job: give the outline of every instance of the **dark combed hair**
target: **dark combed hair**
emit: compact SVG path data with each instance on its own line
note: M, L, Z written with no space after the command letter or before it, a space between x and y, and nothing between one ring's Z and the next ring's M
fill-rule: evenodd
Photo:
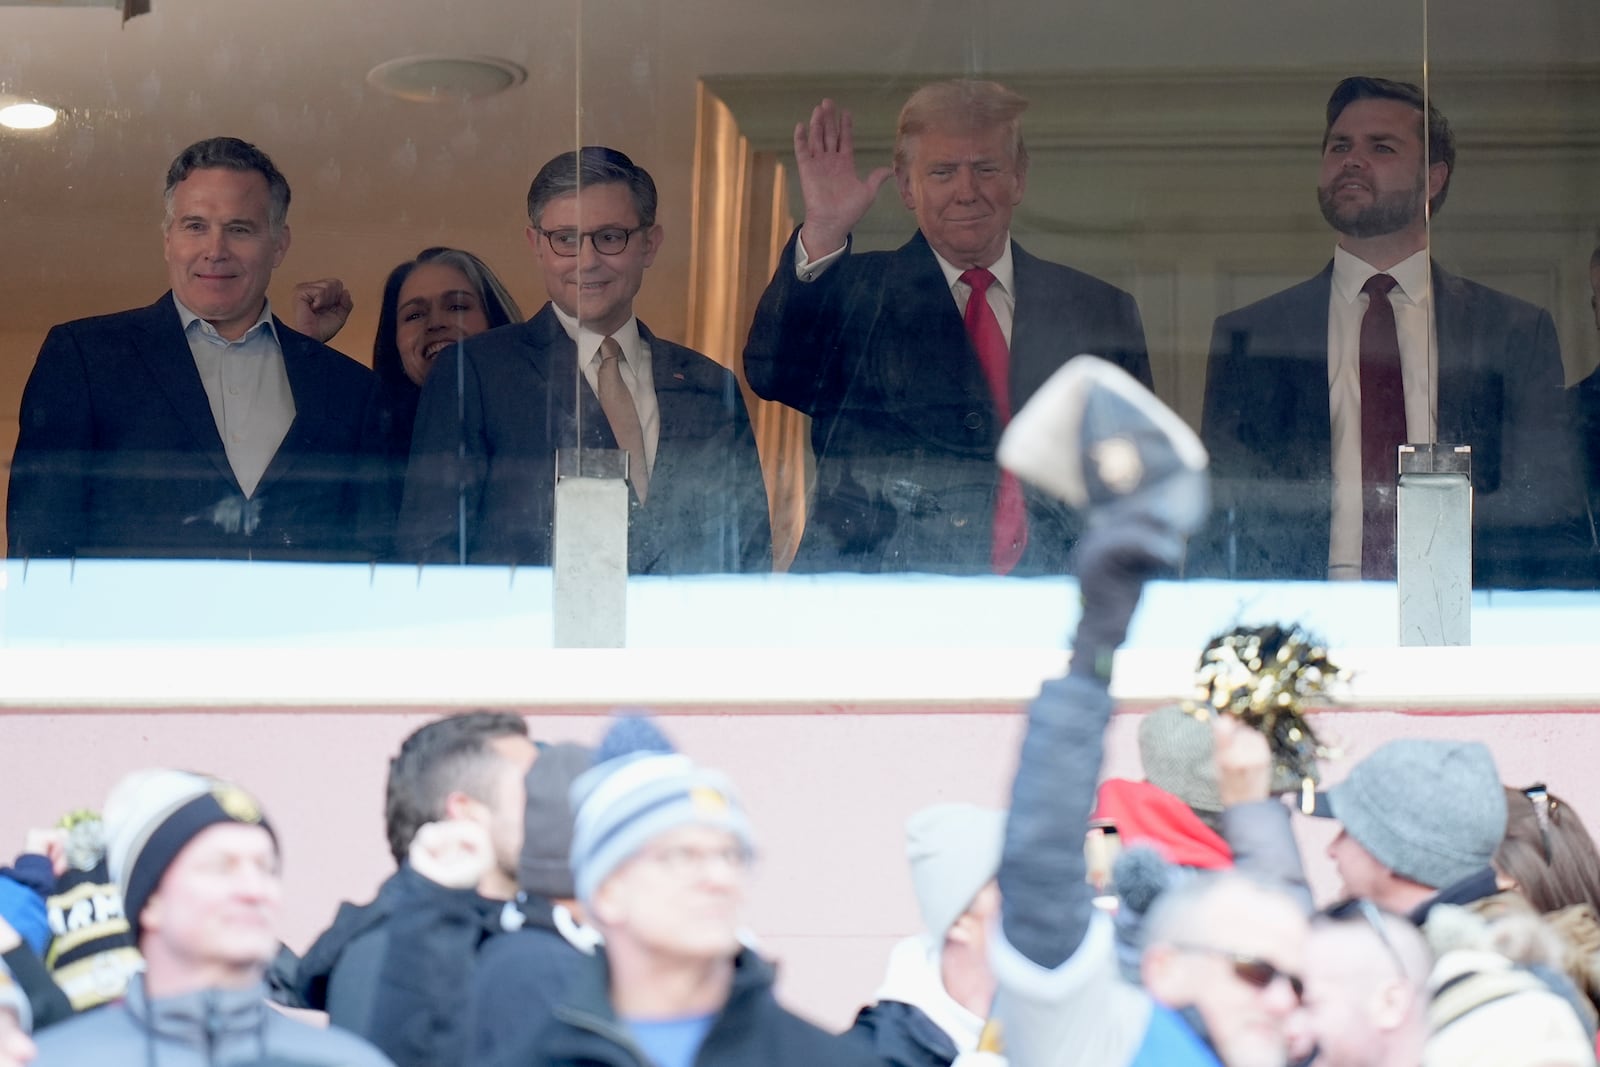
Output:
M462 250L440 246L423 249L414 259L398 264L390 273L385 283L373 351L373 367L385 387L391 390L415 391L417 387L406 377L397 345L399 294L406 280L419 264L438 263L454 267L464 274L480 299L490 329L523 321L524 316L507 289L490 268L479 257Z
M386 825L390 848L397 864L404 862L415 834L422 825L442 819L448 794L459 791L487 802L496 755L490 743L504 737L527 737L527 724L519 714L476 709L433 721L416 730L403 742L398 754L390 761L386 800Z
M1522 789L1506 787L1507 826L1505 835L1493 858L1494 867L1516 881L1518 890L1540 913L1550 913L1575 904L1588 904L1600 915L1600 853L1578 814L1562 798L1538 785Z
M1345 79L1336 86L1328 100L1323 141L1324 150L1333 125L1345 109L1353 102L1370 99L1393 100L1406 104L1419 113L1419 138L1424 133L1422 118L1426 103L1427 164L1444 163L1448 170L1439 192L1429 201L1430 214L1436 215L1442 209L1454 171L1456 152L1453 133L1448 122L1441 112L1425 99L1422 89L1413 83L1365 76L1353 76Z
M164 193L169 223L173 194L176 186L196 170L219 169L261 173L269 188L269 226L274 233L281 231L286 222L291 196L288 182L267 155L254 145L234 137L214 137L191 144L174 159L167 172Z
M657 188L650 174L620 151L605 146L587 146L553 158L542 167L531 183L527 198L527 209L530 222L537 227L545 206L558 197L573 194L586 186L623 183L628 187L638 213L640 226L648 228L655 224L657 208Z

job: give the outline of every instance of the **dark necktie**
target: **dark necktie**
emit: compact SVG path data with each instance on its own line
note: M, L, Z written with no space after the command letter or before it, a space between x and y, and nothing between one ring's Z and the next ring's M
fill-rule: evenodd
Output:
M972 287L964 315L964 324L975 350L1002 426L1007 424L1011 416L1009 393L1009 353L1003 332L985 294L995 279L990 271L981 268L964 271L960 280ZM1019 563L1028 539L1026 504L1020 483L1011 473L1002 471L993 519L991 551L991 567L995 574L1007 574Z
M641 423L632 396L620 374L621 348L615 338L607 336L601 344L596 393L618 445L628 453L630 480L640 503L645 503L649 484L649 474Z
M1363 507L1362 578L1384 580L1396 577L1395 555L1398 448L1406 439L1405 403L1398 337L1394 313L1388 294L1397 282L1386 273L1372 276L1362 288L1370 299L1361 324L1359 351Z

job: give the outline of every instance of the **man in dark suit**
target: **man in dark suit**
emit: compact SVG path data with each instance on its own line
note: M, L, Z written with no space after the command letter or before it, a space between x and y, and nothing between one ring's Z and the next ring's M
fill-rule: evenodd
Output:
M530 321L482 333L440 355L420 398L397 540L401 557L423 561L541 565L550 564L556 451L576 447L626 450L630 469L629 567L632 573L660 574L770 570L771 540L766 494L743 396L732 373L702 354L656 337L634 317L633 301L663 239L655 219L657 191L648 173L613 148L588 147L553 158L536 176L528 192L529 238L551 299Z
M48 334L24 392L7 507L8 554L18 558L83 556L331 559L370 558L370 530L363 527L362 467L376 414L373 377L365 367L288 328L273 315L265 296L271 274L289 249L288 184L264 152L236 138L215 138L194 144L177 157L167 175L164 249L172 290L150 307L58 325Z
M1071 517L1060 505L1003 477L994 462L995 447L1009 417L1060 364L1085 351L1117 362L1148 386L1151 379L1142 326L1132 296L1084 273L1032 257L1010 239L1010 217L1025 192L1028 160L1019 125L1027 101L995 82L953 81L922 87L900 113L893 166L857 176L850 115L826 99L795 132L796 163L807 212L759 305L745 351L745 372L755 392L811 415L817 486L794 569L974 573L1062 573L1072 542ZM893 252L851 254L849 236L891 174L920 228L910 241Z
M1549 312L1445 271L1429 261L1427 211L1438 212L1447 192L1456 153L1448 124L1414 85L1364 77L1342 81L1329 99L1318 195L1324 218L1341 235L1333 262L1314 278L1216 320L1208 369L1202 436L1211 453L1217 503L1211 528L1191 546L1190 573L1220 577L1293 579L1392 578L1395 450L1402 441L1472 446L1475 585L1504 587L1583 584L1592 572L1557 338ZM1371 461L1364 451L1381 433L1378 411L1393 411L1392 438ZM1369 378L1376 351L1398 347L1390 378ZM1370 341L1379 315L1387 321L1387 346Z

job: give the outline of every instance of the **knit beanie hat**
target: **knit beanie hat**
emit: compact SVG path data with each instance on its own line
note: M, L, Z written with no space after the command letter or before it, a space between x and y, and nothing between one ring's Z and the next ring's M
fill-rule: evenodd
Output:
M519 859L517 878L521 890L552 900L573 899L576 894L569 861L573 836L573 817L568 797L574 780L591 766L594 752L588 747L572 743L540 745L537 757L525 780L526 796L523 843Z
M977 895L998 874L1004 838L1006 812L963 803L945 803L926 808L912 815L906 825L907 851L912 881L924 929L936 943L941 943L950 928L967 909Z
M648 717L622 716L616 719L596 752L594 766L574 780L570 794L574 823L571 863L578 899L587 906L608 875L662 834L687 825L709 826L731 833L747 850L754 851L753 833L730 781L718 771L699 767L676 750Z
M1433 739L1401 739L1389 741L1352 767L1346 779L1330 789L1318 811L1341 821L1344 831L1385 867L1405 878L1436 890L1448 887L1488 867L1505 831L1507 816L1504 790L1489 749L1481 743Z
M241 788L219 779L183 771L159 769L135 772L114 787L105 805L108 871L122 894L125 914L135 941L140 937L140 915L172 863L191 840L213 824L236 823L261 826L277 839L256 801Z
M0 1010L7 1009L11 1010L17 1018L20 1027L25 1033L32 1031L32 1011L30 1002L25 992L15 980L9 968L4 961L0 959Z
M1214 743L1211 724L1187 713L1177 705L1165 705L1146 715L1139 725L1138 744L1145 779L1199 812L1220 813L1223 807L1218 788L1214 763Z

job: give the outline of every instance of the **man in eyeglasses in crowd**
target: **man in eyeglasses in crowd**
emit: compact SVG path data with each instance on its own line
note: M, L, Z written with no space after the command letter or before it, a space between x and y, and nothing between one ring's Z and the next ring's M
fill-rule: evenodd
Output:
M551 301L529 321L481 334L441 354L420 399L398 531L399 554L418 561L542 565L550 564L556 450L580 448L626 451L629 471L629 570L635 574L759 571L770 569L771 539L764 483L745 403L734 374L706 356L657 337L635 317L634 300L664 240L656 218L657 190L649 174L617 149L591 146L557 156L540 169L529 190L527 235Z
M1287 1023L1298 1007L1308 925L1301 908L1282 887L1234 872L1199 876L1162 896L1148 917L1138 987L1120 978L1112 920L1093 906L1083 847L1095 797L1112 703L1108 688L1114 652L1123 641L1147 578L1174 564L1206 513L1206 455L1192 431L1126 374L1098 360L1081 356L1052 378L1017 416L999 447L999 461L1018 477L1090 513L1075 557L1083 608L1067 677L1047 682L1029 709L999 873L1002 907L993 963L999 987L994 1011L1013 1067L1283 1067L1288 1057Z
M773 968L742 942L740 921L754 849L753 829L728 778L679 754L648 718L620 717L597 749L594 766L575 780L569 793L575 821L570 857L575 889L586 916L605 936L604 950L582 962L550 1015L531 1014L523 1031L481 1062L483 1067L650 1064L654 1067L723 1067L727 1065L866 1067L883 1062L845 1038L829 1034L784 1010L772 994Z

